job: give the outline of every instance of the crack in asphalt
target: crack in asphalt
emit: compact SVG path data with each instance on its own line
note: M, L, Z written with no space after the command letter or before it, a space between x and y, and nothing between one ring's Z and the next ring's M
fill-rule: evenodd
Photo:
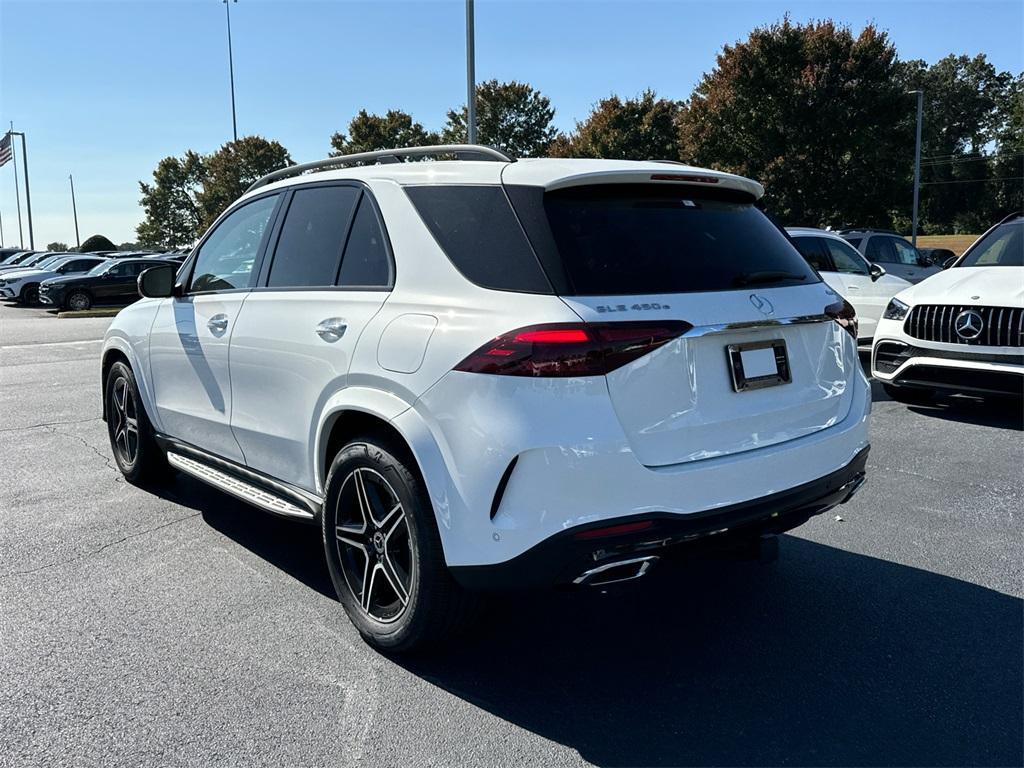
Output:
M124 536L119 539L105 543L97 549L72 557L49 563L33 568L20 571L11 571L0 575L0 580L15 576L34 574L41 571L93 557L107 549L132 539L138 538L179 523L199 516L201 512L197 512Z
M951 483L961 486L967 485L997 493L1008 493L1014 496L1017 492L1017 488L1001 488L988 485L971 480L964 480L959 477L954 478L946 477L936 477L911 470L894 467L878 465L868 463L867 468L871 471L891 472L897 474L907 475L927 480L936 483Z
M67 426L93 422L102 419L98 416L90 418L79 420L51 422L42 423L19 427L0 428L0 433L15 432L19 431L59 426Z
M89 449L104 461L105 466L115 472L114 482L123 483L125 482L120 470L112 461L112 457L102 451L80 436L58 430L53 425L43 425L43 427L53 434L65 436L77 440Z

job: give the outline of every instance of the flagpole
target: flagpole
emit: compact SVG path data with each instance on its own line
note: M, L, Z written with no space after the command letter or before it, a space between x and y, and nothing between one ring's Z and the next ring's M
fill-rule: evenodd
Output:
M75 199L75 194L73 180L73 175L69 173L69 177L71 192L71 197L73 209L73 213L75 228L77 247L80 249L81 245L77 215L77 211Z
M3 227L2 212L0 212L0 248L4 247L4 240Z
M29 178L29 173L27 163L27 150L25 132L18 132L21 138L23 155L22 156L25 175L26 201L27 215L30 243L30 249L34 249L34 237L31 204Z
M8 134L11 138L11 142L12 162L14 170L16 201L19 231L19 246L24 249L24 242L20 201L20 185L18 177L16 153L15 152L15 144L13 138L14 133L13 128L13 122L12 120Z

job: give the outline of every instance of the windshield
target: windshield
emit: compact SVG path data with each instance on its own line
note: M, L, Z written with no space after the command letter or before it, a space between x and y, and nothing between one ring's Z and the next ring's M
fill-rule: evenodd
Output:
M997 227L975 245L957 267L1006 266L1024 266L1024 219L1018 219Z
M97 276L103 274L117 262L111 260L101 262L95 266L86 273L86 276Z

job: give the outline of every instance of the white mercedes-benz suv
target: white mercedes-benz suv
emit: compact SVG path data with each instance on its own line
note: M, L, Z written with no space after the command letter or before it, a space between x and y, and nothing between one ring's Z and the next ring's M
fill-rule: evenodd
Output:
M897 294L889 304L876 330L872 358L872 372L893 399L910 403L927 403L940 393L1020 398L1024 393L1024 216L1015 213L986 232L949 268Z
M869 387L858 360L854 312L820 278L754 203L764 192L758 183L725 173L657 162L537 159L515 161L487 147L460 145L362 154L295 166L262 178L218 219L179 271L159 266L139 275L140 300L117 315L102 351L103 406L114 457L129 481L151 478L169 465L272 512L321 524L327 563L340 600L363 637L380 648L404 650L444 637L481 590L549 585L596 585L643 576L661 557L706 545L755 543L848 500L863 482L868 446ZM426 154L441 157L433 162L397 162Z

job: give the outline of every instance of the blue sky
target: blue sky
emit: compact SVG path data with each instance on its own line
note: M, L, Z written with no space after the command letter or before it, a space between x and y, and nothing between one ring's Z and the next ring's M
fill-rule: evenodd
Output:
M0 0L0 124L27 132L37 248L55 239L75 244L67 174L74 173L82 238L99 231L119 242L132 239L140 217L138 180L148 180L159 159L191 148L208 153L231 137L224 8L219 0L72 1ZM685 99L724 45L743 39L753 27L779 20L787 11L795 21L829 17L858 29L870 22L889 32L902 57L933 61L949 53L986 54L998 68L1018 72L1024 69L1024 4L1019 0L978 1L798 2L708 0L663 2L545 2L477 0L477 79L525 80L549 96L557 109L556 124L565 131L587 115L594 102L608 94L633 95L650 86L666 98ZM283 142L298 163L327 155L331 133L344 128L357 110L405 109L430 129L442 126L447 108L464 103L464 2L377 2L239 0L232 8L239 134L256 133ZM11 164L0 169L0 203L5 243L18 242Z

